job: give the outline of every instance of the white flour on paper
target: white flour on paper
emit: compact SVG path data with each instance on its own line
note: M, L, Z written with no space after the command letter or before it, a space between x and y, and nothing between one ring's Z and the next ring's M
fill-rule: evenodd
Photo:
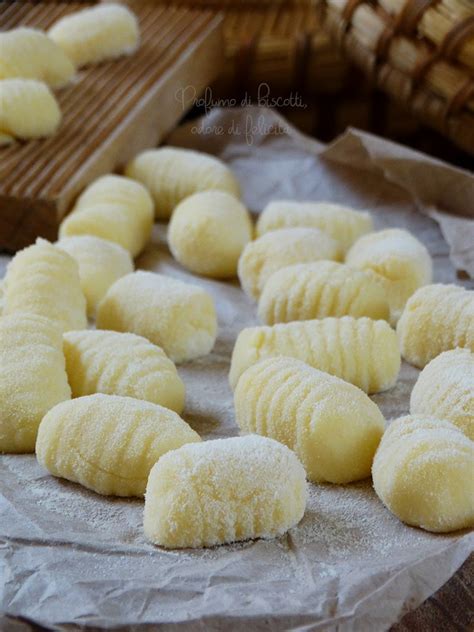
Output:
M36 464L34 456L0 455L0 629L29 630L31 625L8 618L21 617L56 630L71 629L70 625L106 627L133 626L133 630L156 629L153 624L161 623L164 630L180 624L188 630L282 630L292 628L360 632L384 630L446 582L473 550L472 536L462 533L435 535L403 525L384 508L367 481L344 486L311 485L306 514L300 524L283 537L270 541L252 541L203 550L165 551L148 544L142 532L142 501L101 497L77 485L52 478ZM192 134L190 124L176 131L170 142L214 153L230 163L242 183L245 202L256 213L272 198L327 200L372 210L377 228L397 226L409 229L426 245L434 259L434 277L437 282L459 282L449 259L449 248L435 222L423 213L412 189L394 178L392 163L386 180L382 174L391 154L400 161L413 159L411 153L380 139L350 132L327 149L295 131L282 119L268 110L212 111L208 123L236 129L249 116L263 119L265 133L216 137L211 134ZM257 323L255 304L234 284L208 280L191 275L171 258L165 244L165 227L156 225L152 243L139 258L136 266L196 282L215 297L220 329L215 349L210 355L178 368L188 390L184 417L205 439L236 435L232 396L227 377L233 344L240 329ZM410 393L419 371L405 364L395 388L372 397L388 419L408 413ZM416 154L428 171L432 160ZM383 155L382 166L374 167L375 155ZM0 258L0 277L7 260ZM461 282L473 288L472 280ZM271 134L279 126L284 132Z

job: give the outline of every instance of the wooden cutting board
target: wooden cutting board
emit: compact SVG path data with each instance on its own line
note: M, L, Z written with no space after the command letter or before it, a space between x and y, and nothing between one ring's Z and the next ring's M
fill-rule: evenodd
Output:
M59 223L80 191L99 175L119 169L139 151L154 146L169 132L192 105L193 95L198 96L220 72L224 57L220 16L213 12L151 5L134 6L141 27L141 46L134 55L83 69L78 74L74 83L56 93L63 115L61 127L52 138L0 147L0 250L14 251L33 242L37 236L55 240ZM83 2L40 3L24 2L0 2L0 30L8 30L21 24L46 29L59 17L88 6ZM181 98L182 92L186 98L184 104Z

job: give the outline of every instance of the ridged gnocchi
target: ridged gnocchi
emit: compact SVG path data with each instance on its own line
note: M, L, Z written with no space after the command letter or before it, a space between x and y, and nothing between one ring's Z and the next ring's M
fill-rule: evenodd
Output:
M60 238L81 235L90 235L109 240L118 244L130 252L133 257L137 256L143 249L150 238L153 225L153 201L145 187L131 179L115 175L107 175L101 177L88 186L78 199L71 213L62 221L59 232Z
M137 155L126 167L125 175L144 184L151 193L155 203L156 218L161 220L168 219L177 205L185 198L197 192L209 190L222 190L239 198L240 188L237 180L228 167L221 161L213 156L197 151L173 147L163 147L157 149L147 150Z
M53 94L45 83L31 79L1 79L0 84L0 144L10 144L14 139L31 140L50 136L55 133L61 121L61 112L58 104Z
M474 291L469 291L459 286L446 284L433 284L418 289L408 301L397 326L397 330L402 356L406 361L415 366L421 368L441 353L457 347L467 348L474 352Z
M101 238L89 235L80 235L73 237L65 237L58 242L57 246L69 254L78 264L81 287L87 302L87 312L90 317L94 316L99 302L104 296L109 288L115 281L129 273L133 272L134 266L130 253L118 244Z
M271 230L293 227L307 227L320 229L338 241L344 252L362 235L373 230L373 224L370 214L365 211L357 211L346 206L325 202L302 202L283 200L275 200L268 204L259 217L256 228L258 237Z
M346 315L357 317L366 316L375 319L389 319L388 299L384 290L371 275L337 262L327 261L320 261L312 263L296 264L281 269L271 275L265 285L258 304L258 316L267 325L278 323Z
M67 253L45 240L38 238L36 243L18 252L8 265L5 280L5 301L4 314L13 314L19 312L27 312L44 316L52 320L64 331L87 328L86 301L81 289L77 264Z
M163 456L151 471L145 496L144 533L153 543L168 548L205 547L253 538L272 538L283 534L298 523L304 514L307 495L307 488L304 470L294 453L285 446L272 440L253 435L208 441L200 444L187 445Z
M100 304L97 313L97 328L136 333L144 337L162 348L174 362L185 362L207 354L213 349L217 333L217 319L213 299L206 291L197 286L155 273L143 271L137 271L123 277L113 284Z
M229 377L231 387L235 388L242 373L249 367L266 358L284 356L296 358L315 368L340 378L353 384L365 392L374 393L389 389L395 384L400 369L401 361L396 333L385 321L366 318L355 319L347 316L340 318L327 318L319 320L297 321L285 324L277 324L271 327L265 326L246 328L241 331L234 346Z
M338 378L313 368L297 359L286 357L274 357L263 360L247 369L240 377L234 395L236 421L242 432L255 433L273 438L294 450L306 469L309 480L316 482L347 483L369 477L374 455L385 427L385 421L379 409L360 389Z
M442 353L430 362L419 375L411 394L410 405L410 413L415 416L435 416L447 420L455 425L474 441L474 353L467 349L459 349L459 348Z
M390 301L392 323L397 321L408 299L419 287L431 283L432 279L432 262L428 251L425 246L408 231L396 228L379 231L363 236L355 243L347 254L346 263L351 266L376 273L386 290Z
M243 251L238 262L238 275L243 290L251 297L258 300L266 282L273 273L289 265L300 263L307 263L322 260L333 260L337 261L341 259L341 249L337 241L318 229L295 227L270 231L248 244Z
M383 437L375 457L372 472L375 491L387 508L403 522L434 532L446 532L474 526L474 443L455 426L447 421L429 417L405 416L392 422Z
M249 213L240 201L225 191L211 190L196 193L186 198L174 209L168 229L168 242L173 255L182 265L195 273L216 278L228 278L236 276L238 260L243 249L252 238L253 226Z
M185 388L173 363L165 354L161 348L154 345L144 338L135 334L96 330L71 331L64 335L64 351L69 382L73 398L99 393L132 397L161 405L180 414L184 406Z
M56 406L45 415L39 427L36 448L38 462L53 475L77 483L102 495L129 496L143 496L151 468L166 452L201 440L198 434L173 411L158 405L133 398L102 394L95 394L64 402Z
M48 30L48 35L67 55L77 67L97 63L133 53L139 46L140 33L137 18L130 10L123 6L116 4L105 4L75 12L61 18Z
M41 31L33 28L21 27L0 33L0 79L18 78L33 79L44 82L54 88L59 88L70 82L75 73L75 68L72 62L62 49Z
M47 411L60 402L70 399L71 393L67 378L62 347L62 334L60 329L50 320L40 315L19 312L0 318L0 452L15 453L34 452L38 426Z

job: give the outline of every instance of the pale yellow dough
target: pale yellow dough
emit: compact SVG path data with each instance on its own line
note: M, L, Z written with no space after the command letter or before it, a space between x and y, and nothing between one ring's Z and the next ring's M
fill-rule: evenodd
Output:
M212 190L196 193L186 198L174 209L168 229L168 242L173 256L185 267L198 274L216 278L236 277L238 260L243 249L252 238L253 226L249 213L242 203L232 195L223 191Z
M474 526L474 443L451 423L433 417L405 416L391 423L383 437L375 457L372 472L375 491L389 510L405 523L435 532L446 532Z
M135 15L127 7L116 4L106 4L71 13L61 18L49 29L48 36L64 51L77 67L97 63L133 53L138 47L140 36L138 21Z
M165 354L163 350L139 335L98 330L84 330L65 333L64 338L64 351L68 377L72 390L72 397L78 397L99 393L132 397L152 402L181 413L184 406L184 385L173 363Z
M321 261L312 263L296 264L281 269L270 276L263 289L258 305L258 316L267 325L277 323L347 315L357 317L366 316L375 319L388 319L389 313L388 300L384 290L371 275L337 262L327 261Z
M56 404L70 398L71 392L67 378L62 347L62 332L52 321L40 315L18 312L12 315L0 317L0 452L20 453L25 452L34 452L37 430L43 416Z
M134 267L130 253L118 244L98 237L87 235L79 235L74 237L67 237L60 240L56 245L75 259L78 265L81 287L86 298L88 315L94 317L98 304L112 284L121 277L133 271Z
M62 221L59 233L61 238L79 235L91 235L117 243L130 252L133 258L140 253L149 241L153 225L153 201L145 187L131 179L115 175L107 175L101 177L88 186L78 199L71 213Z
M53 94L45 83L31 79L1 79L0 84L0 144L9 144L16 138L23 140L30 140L42 138L53 135L61 122L61 112L58 104Z
M439 284L433 284L419 289L407 302L405 309L397 325L397 329L402 357L411 364L421 368L442 352L458 347L467 348L474 352L474 291L469 291L460 286Z
M95 394L59 404L47 413L40 424L36 446L37 460L53 475L78 483L102 495L131 496L143 496L150 470L162 455L185 444L201 441L199 435L173 411L152 403L132 398L101 394Z
M144 528L146 536L155 544L168 548L205 547L253 538L272 538L283 534L298 523L304 514L307 495L307 489L304 470L294 453L276 441L252 435L211 441L185 446L162 457L151 471L145 497Z
M86 301L81 289L78 268L75 260L62 250L45 240L38 238L35 244L18 252L8 265L5 280L5 299L4 314L13 314L19 312L27 312L44 316L55 322L62 331L87 328Z
M163 147L157 149L147 150L137 155L126 167L125 175L142 183L150 190L155 203L156 217L161 220L169 218L177 205L185 198L197 192L209 190L222 190L239 198L240 188L237 180L228 167L221 161L213 156L192 150L172 147Z
M454 424L472 440L474 440L474 353L467 349L456 349L442 353L429 363L420 374L411 394L410 405L410 414L417 416L435 416L446 420Z
M243 251L238 264L238 274L243 290L251 297L258 300L266 282L273 273L289 265L300 263L307 263L322 260L341 260L342 252L338 242L325 233L317 229L296 227L272 231L249 243Z
M143 271L137 271L123 277L113 284L100 304L97 313L97 328L136 333L143 336L161 347L174 362L185 362L207 354L212 350L217 334L217 319L213 299L207 292L199 287L164 275Z
M0 79L16 78L35 79L39 81L43 81L54 88L60 88L70 82L75 73L75 68L72 62L62 49L41 31L36 29L25 27L20 27L8 31L0 32Z
M373 223L370 214L365 211L357 211L346 206L325 202L302 202L283 200L276 200L269 203L262 212L257 223L257 235L260 236L267 232L278 229L293 227L307 227L320 229L338 241L344 252L362 235L373 230Z
M410 233L405 230L395 228L380 231L361 237L353 246L347 254L346 263L351 266L376 273L386 290L390 301L391 315L391 322L396 323L408 299L419 287L431 283L432 277L432 262L428 251L424 245Z
M236 421L242 432L252 432L273 438L283 443L295 451L305 467L308 479L314 482L328 482L342 484L366 478L370 475L373 458L385 426L384 418L376 405L358 388L338 378L313 368L301 361L287 357L274 357L262 361L252 366L241 375L234 394Z
M266 358L284 356L296 358L315 368L333 375L353 384L365 392L374 393L390 389L396 382L401 362L396 333L385 321L366 318L355 319L347 316L340 318L327 318L319 320L300 321L284 324L246 328L241 331L234 346L229 377L232 388L236 386L240 375L249 367Z

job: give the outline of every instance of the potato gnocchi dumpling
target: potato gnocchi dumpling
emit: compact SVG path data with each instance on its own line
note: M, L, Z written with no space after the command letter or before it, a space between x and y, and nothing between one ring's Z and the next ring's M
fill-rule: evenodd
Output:
M392 323L397 321L408 299L419 287L431 283L432 277L432 262L428 251L424 245L410 233L405 230L395 228L380 231L361 237L352 247L346 256L346 263L351 266L376 273L387 292L390 302Z
M33 79L44 82L54 88L60 88L70 82L75 73L75 67L65 52L40 30L24 27L20 27L0 33L0 79L18 78Z
M243 251L238 263L238 274L243 290L251 297L258 300L266 282L273 273L289 265L300 263L307 263L322 260L341 260L341 249L337 241L318 229L296 227L272 231L249 243Z
M235 177L227 166L221 161L213 156L192 150L172 147L163 147L157 149L147 150L137 155L126 167L125 175L144 184L151 193L155 203L156 218L161 220L168 219L177 205L185 198L197 192L209 190L221 190L238 197L240 196L240 187Z
M5 280L5 301L4 314L13 314L19 312L28 312L44 316L52 320L64 331L87 328L86 301L81 289L77 263L64 251L45 240L38 238L36 243L18 252L8 265Z
M39 315L17 312L17 313L0 318L0 452L20 453L25 452L34 452L38 427L43 417L53 406L72 397L67 378L62 347L62 332L51 320Z
M267 232L278 229L293 227L304 227L317 228L328 234L340 244L344 252L362 235L373 230L373 224L370 214L365 211L357 211L346 206L325 202L302 202L282 200L276 200L269 203L262 212L257 223L257 235L260 236Z
M123 6L116 4L105 4L75 12L61 18L48 30L48 35L67 55L77 67L97 63L133 53L139 46L140 33L137 18L130 10Z
M39 427L36 449L38 462L53 475L78 483L102 495L131 496L143 496L150 470L162 455L185 444L201 441L199 435L173 411L155 404L132 398L101 394L94 394L57 405L46 414Z
M2 313L4 308L4 294L5 284L3 279L1 280L0 281L0 317Z
M402 356L405 360L416 367L421 368L441 353L457 347L467 348L474 352L474 291L469 291L460 286L444 284L434 284L418 289L408 301L397 326L397 332L399 339Z
M267 325L277 323L347 315L355 317L366 316L375 319L388 319L389 313L388 300L384 290L371 275L336 262L328 261L322 261L311 263L297 264L285 267L272 274L265 285L258 304L258 316Z
M61 122L61 112L58 104L53 94L45 83L31 79L1 79L0 84L0 144L10 144L14 139L29 140L43 138L53 135Z
M443 352L429 363L420 374L411 394L410 405L410 414L417 416L435 416L447 420L455 425L474 441L474 353L467 349L456 349L449 351Z
M449 422L431 417L405 416L392 422L383 437L375 457L372 472L374 486L376 493L389 510L403 522L434 532L446 532L474 526L474 443L455 426Z
M284 356L296 358L315 368L340 378L353 384L365 392L374 393L390 389L396 382L401 362L396 333L385 321L366 318L355 319L347 316L340 318L328 318L319 320L297 321L291 323L247 328L241 331L234 346L229 377L231 386L235 388L242 373L249 367L266 358Z
M198 274L218 278L227 278L236 276L239 257L246 244L252 239L253 227L249 213L242 203L233 196L223 191L214 190L195 193L180 202L173 212L168 230L168 242L173 256L185 267Z
M213 299L206 291L197 286L155 273L143 271L137 271L123 277L113 284L99 306L97 316L97 328L140 334L162 348L174 362L185 362L207 354L212 350L217 334L217 319Z
M61 238L79 235L90 235L109 240L118 244L130 252L133 258L143 250L150 238L153 225L153 202L146 188L131 179L115 175L106 175L98 179L88 186L78 199L71 213L62 221L59 233Z
M69 254L78 264L81 287L87 302L87 310L90 317L94 316L99 302L104 296L109 288L115 281L129 273L133 272L134 268L133 261L129 252L116 243L98 237L87 235L79 235L74 237L66 237L57 242L57 246Z
M243 432L251 432L270 437L279 441L295 451L305 467L309 480L316 482L347 483L369 477L374 455L385 427L384 419L379 409L360 389L338 378L313 368L297 359L285 357L274 357L262 361L248 368L241 376L236 387L234 399L237 424Z
M307 489L304 470L294 453L276 441L253 435L208 441L200 444L187 445L163 456L151 471L145 497L144 528L146 536L154 543L167 548L204 547L254 538L272 538L283 534L301 520L305 510Z
M184 406L184 385L173 363L165 354L161 348L154 345L144 338L135 334L96 330L71 331L64 335L64 350L68 377L72 390L72 397L78 397L99 393L132 397L152 402L181 413Z

